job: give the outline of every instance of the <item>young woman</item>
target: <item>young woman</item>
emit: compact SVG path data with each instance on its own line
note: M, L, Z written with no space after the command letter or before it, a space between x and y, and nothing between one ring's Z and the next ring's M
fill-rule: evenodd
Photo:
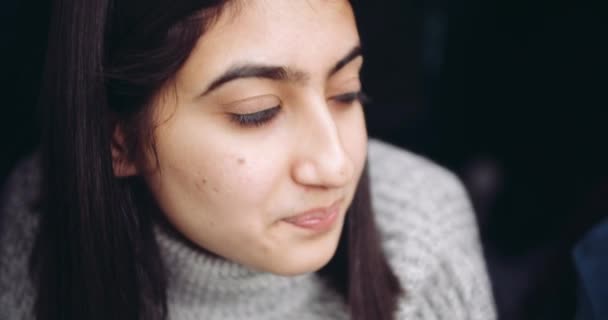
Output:
M9 319L449 319L486 320L494 318L493 304L471 209L463 189L452 175L423 159L367 137L362 106L359 73L364 59L351 5L345 0L150 1L58 0L54 4L43 95L45 138L41 153L22 163L9 181L2 207L0 309Z

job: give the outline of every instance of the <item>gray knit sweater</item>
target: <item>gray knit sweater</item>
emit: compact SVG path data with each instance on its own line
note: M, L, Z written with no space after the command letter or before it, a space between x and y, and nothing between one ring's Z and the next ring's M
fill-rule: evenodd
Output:
M369 164L373 205L389 262L398 276L406 294L400 300L395 320L409 319L491 320L496 318L492 296L479 242L476 224L469 201L459 181L451 174L425 159L379 141L369 140ZM298 319L303 320L326 319L347 319L346 307L342 299L313 273L294 277L285 277L253 271L229 261L208 255L185 244L157 228L157 237L163 258L169 272L168 306L170 320L219 319ZM1 203L0 236L0 319L31 319L34 293L27 274L27 262L37 224L37 213L31 211L30 203L36 196L41 173L35 161L22 162L8 181Z

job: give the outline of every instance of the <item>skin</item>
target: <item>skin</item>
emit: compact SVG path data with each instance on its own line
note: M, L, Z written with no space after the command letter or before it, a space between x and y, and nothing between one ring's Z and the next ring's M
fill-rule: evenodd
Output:
M353 198L366 158L367 136L362 107L359 101L342 102L339 96L361 90L359 75L363 57L357 56L329 76L330 71L360 43L352 10L348 1L310 0L250 0L223 12L219 19L199 40L193 52L170 86L161 90L154 105L155 139L159 168L151 154L145 167L153 166L154 170L123 162L114 168L117 176L143 175L161 210L175 229L196 245L220 256L255 269L283 275L293 275L316 271L326 264L335 253L347 209ZM244 64L287 67L293 72L294 80L275 80L256 77L235 79L207 91L212 82L233 66ZM340 205L337 221L327 230L317 232L295 226L283 219L314 208L329 206L338 200ZM236 122L231 114L250 114L278 106L278 112L270 121L261 125L244 126Z

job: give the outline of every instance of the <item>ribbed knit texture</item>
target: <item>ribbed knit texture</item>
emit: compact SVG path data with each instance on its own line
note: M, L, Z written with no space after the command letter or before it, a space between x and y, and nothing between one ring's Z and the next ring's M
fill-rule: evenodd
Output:
M389 262L397 274L406 293L400 300L395 319L402 320L491 320L496 318L492 296L479 242L476 222L468 199L459 181L451 174L429 161L408 152L375 140L370 140L368 152L373 205ZM252 270L221 258L210 255L181 241L178 237L157 227L156 235L169 278L168 298L169 320L220 319L297 319L306 320L329 319L348 319L343 298L332 290L314 273L293 277L284 277ZM31 210L31 203L38 193L40 171L35 161L29 160L22 163L8 181L1 204L0 237L0 319L31 319L34 294L27 273L27 261L36 229L38 213Z

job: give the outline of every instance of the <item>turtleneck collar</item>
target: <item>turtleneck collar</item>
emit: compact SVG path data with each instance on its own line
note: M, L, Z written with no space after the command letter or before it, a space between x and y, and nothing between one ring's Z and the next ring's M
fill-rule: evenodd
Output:
M290 277L276 275L265 272L256 271L236 263L211 254L189 243L174 232L158 225L155 230L159 247L168 276L168 303L171 320L191 319L203 317L207 319L284 319L299 315L308 314L312 315L327 309L327 303L335 304L336 311L344 311L344 306L341 302L341 298L325 285L323 281L314 273Z

